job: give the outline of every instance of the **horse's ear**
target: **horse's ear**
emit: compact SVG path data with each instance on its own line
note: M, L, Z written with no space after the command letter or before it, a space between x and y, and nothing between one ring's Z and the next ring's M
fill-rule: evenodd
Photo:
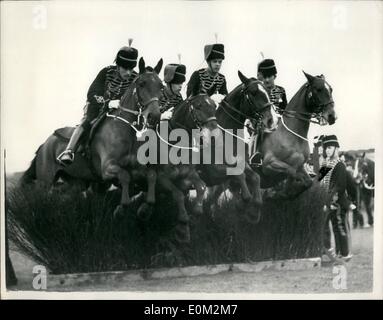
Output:
M309 74L302 70L302 71L304 74L309 83L312 83L315 78L315 77Z
M142 56L139 61L139 73L141 74L145 72L145 62Z
M162 68L163 64L163 59L161 58L158 62L156 66L154 67L154 71L158 74L159 74Z
M241 71L238 70L238 75L242 83L246 85L249 83L249 79L245 76L243 75Z

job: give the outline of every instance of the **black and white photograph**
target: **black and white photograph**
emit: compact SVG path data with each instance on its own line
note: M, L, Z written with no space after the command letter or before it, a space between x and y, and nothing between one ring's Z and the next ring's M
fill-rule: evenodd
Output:
M383 1L74 1L54 0L50 1L1 1L1 299L125 299L129 300L318 299L382 299L382 165L383 107ZM201 300L199 305L180 310L148 304L142 311L142 316L167 315L171 317L214 314L235 315L237 306L229 303L206 306Z

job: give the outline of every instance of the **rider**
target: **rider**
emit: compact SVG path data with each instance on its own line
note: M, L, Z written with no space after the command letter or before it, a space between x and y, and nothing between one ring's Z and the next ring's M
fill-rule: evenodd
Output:
M276 74L277 76L277 70L273 59L263 59L258 65L258 79L263 82L264 85L269 96L270 100L277 109L280 114L287 106L287 101L286 94L284 88L275 84ZM258 166L262 164L262 157L261 153L257 151L259 135L258 133L253 133L251 137L250 136L249 149L250 163ZM254 126L248 119L245 124L250 128L254 128Z
M167 64L164 70L164 80L166 84L163 91L163 95L160 101L161 120L169 120L172 116L175 107L180 104L183 100L181 93L182 86L186 79L186 66L182 64Z
M277 75L277 70L273 59L265 59L258 64L258 79L262 81L265 86L270 98L271 102L277 107L277 111L281 113L285 109L287 105L287 100L285 90L284 88L275 84L275 80Z
M138 52L136 48L131 47L131 40L129 40L129 46L122 47L117 53L115 61L116 65L111 65L104 68L100 71L88 90L87 97L87 102L84 111L84 116L80 124L76 127L64 152L59 155L57 159L62 165L68 165L72 163L74 159L74 154L79 146L79 142L84 133L90 131L92 121L96 119L102 110L106 100L110 100L109 105L110 108L117 108L119 104L119 100L136 77L137 73L133 70L137 63Z
M323 147L327 155L322 168L326 167L329 170L323 178L321 183L329 193L331 202L328 212L325 228L325 248L331 253L331 236L329 226L329 220L331 222L334 235L336 252L340 257L346 261L350 260L352 256L350 249L350 229L348 219L348 214L351 203L346 194L348 188L347 184L348 180L346 167L343 162L339 159L339 145L337 137L334 135L328 135L323 138Z
M207 93L217 104L228 94L225 76L219 72L221 68L223 60L225 59L224 50L224 45L216 43L216 44L205 45L204 50L204 54L208 67L196 71L192 74L187 87L187 96L195 95L202 92Z

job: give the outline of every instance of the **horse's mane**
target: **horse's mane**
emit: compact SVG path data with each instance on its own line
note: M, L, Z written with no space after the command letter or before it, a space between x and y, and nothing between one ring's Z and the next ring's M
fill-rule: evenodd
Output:
M304 83L300 88L294 95L290 100L287 105L286 110L290 105L294 104L302 98L302 96L305 96L305 92L307 87L307 83Z

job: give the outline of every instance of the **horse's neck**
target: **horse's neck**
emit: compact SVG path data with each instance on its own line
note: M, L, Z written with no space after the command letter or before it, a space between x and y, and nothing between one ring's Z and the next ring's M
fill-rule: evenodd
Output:
M302 113L308 113L307 109L306 92L306 85L303 85L293 97L286 107L286 111L292 111L292 116L283 116L283 120L287 127L294 132L299 135L306 138L307 136L310 124L310 121L301 120L293 116L296 114L300 117L299 114ZM308 117L305 114L304 117ZM286 128L283 129L287 130Z
M189 117L189 111L187 107L187 103L184 101L176 107L172 117L171 118L169 122L171 128L169 129L176 129L180 128L184 129L190 132L192 128L189 128L186 121Z
M223 128L228 129L238 130L239 129L243 129L245 118L244 120L242 116L228 108L224 103L221 103L219 108L217 109L216 114L217 121ZM240 85L230 93L226 96L225 101L233 108L239 110L240 106L241 98L241 92L242 86Z
M125 109L133 111L137 111L137 106L136 102L134 98L135 84L132 84L121 98L121 107L123 107ZM135 115L130 113L126 113L125 116L129 118L133 118L136 117Z

